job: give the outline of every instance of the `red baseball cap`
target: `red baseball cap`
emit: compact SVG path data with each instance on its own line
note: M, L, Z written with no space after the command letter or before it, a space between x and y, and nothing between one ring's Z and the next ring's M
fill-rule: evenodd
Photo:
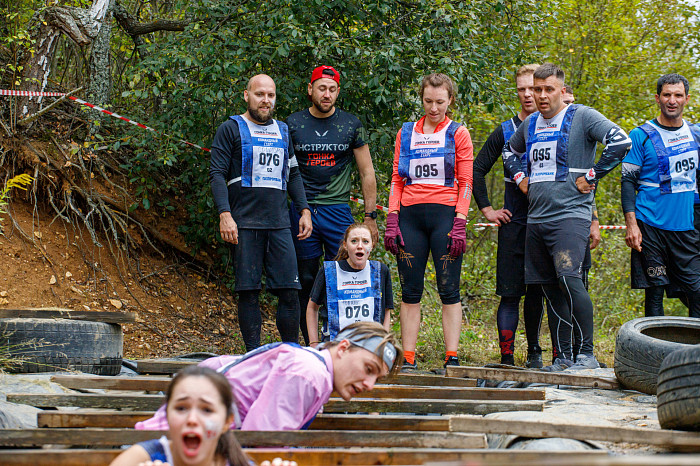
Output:
M320 66L314 69L312 73L311 80L310 82L313 83L316 79L327 78L335 80L339 85L340 79L339 73L332 67L323 65L325 66Z

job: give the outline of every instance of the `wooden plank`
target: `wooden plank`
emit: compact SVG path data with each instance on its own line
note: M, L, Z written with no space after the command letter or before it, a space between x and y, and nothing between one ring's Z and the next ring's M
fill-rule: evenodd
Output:
M686 455L672 454L635 454L623 456L617 455L585 456L579 456L575 455L568 458L563 458L563 452L559 452L551 457L545 451L541 457L518 458L517 466L560 466L564 464L567 466L647 466L651 465L656 466L697 466L700 462L700 455L690 454ZM465 462L436 462L430 461L423 464L426 466L465 466ZM500 464L489 460L482 465Z
M144 374L174 374L188 366L196 364L201 361L196 359L188 360L182 359L178 360L172 359L141 359L136 360L138 372Z
M495 400L545 400L545 390L521 389L508 389L461 387L423 387L399 385L381 385L377 384L372 391L361 393L353 398L375 398L448 399ZM171 379L167 377L156 377L150 376L128 377L95 376L83 375L56 375L51 377L51 381L58 383L67 388L76 389L103 389L153 391L166 391ZM337 393L333 392L332 397L338 397Z
M375 415L356 415L318 414L310 426L310 430L384 430L415 431L449 431L449 416ZM69 412L47 411L39 412L37 416L38 426L52 428L72 428L93 427L116 428L132 428L137 422L149 419L155 413L151 411L129 412L122 412L106 410L78 410Z
M462 414L476 414L483 415L496 412L515 411L543 411L544 401L466 400L434 400L430 399L412 400L398 400L386 399L345 401L333 399L324 405L324 412L329 413L356 412L383 412L392 413L441 414L445 415Z
M123 390L156 391L166 391L172 379L171 377L161 376L114 377L110 376L72 375L56 375L51 377L52 382L58 383L67 388L74 389L100 389Z
M441 386L472 387L476 387L476 379L470 378L449 377L433 375L413 374L407 374L401 373L392 376L383 378L378 381L383 384L413 385L424 386ZM143 374L174 374L185 367L200 362L196 360L168 359L141 359L136 361L139 372Z
M487 414L495 412L512 411L542 411L544 402L540 401L466 400L399 400L393 399L359 400L347 401L332 398L324 406L324 412L329 413L360 412L391 412L425 414ZM74 407L146 410L157 410L164 401L163 395L82 394L78 395L64 394L7 394L7 401L39 407Z
M47 319L64 319L94 321L101 322L122 324L135 322L136 318L136 312L118 311L95 311L77 310L61 308L28 308L24 309L0 309L0 318L24 318Z
M583 375L573 373L559 372L547 372L532 370L521 370L488 368L457 366L448 366L445 373L449 377L469 377L493 380L503 380L522 382L551 384L556 385L565 385L587 387L602 389L619 389L620 387L616 378L612 377L603 377Z
M476 379L472 378L461 378L432 375L410 374L401 373L390 377L379 379L378 383L389 384L425 386L451 386L472 387L476 387Z
M526 461L536 461L544 458L564 464L573 459L590 461L607 456L607 451L545 451L469 449L431 449L369 448L329 449L245 449L246 453L257 463L277 457L295 461L300 465L309 466L348 465L414 465L429 462L441 462L448 461L473 462L485 465L504 464L519 464ZM121 451L116 449L110 450L71 449L67 450L43 449L33 450L8 450L0 451L0 463L4 466L30 466L41 465L64 466L92 466L109 464ZM656 463L656 456L650 456L651 462Z
M613 442L638 443L663 446L669 448L700 452L700 432L691 432L630 427L600 426L555 423L536 421L528 421L493 419L489 419L477 416L451 416L450 421L450 431L469 432L476 432L490 434L498 434L519 435L536 438L557 437L585 440Z
M369 447L478 449L487 447L485 434L441 432L413 432L407 436L405 432L387 431L374 431L368 436L366 431L344 430L327 430L305 431L235 431L235 435L241 446L262 447ZM45 429L0 429L0 446L41 446L46 444L57 445L78 445L104 447L132 444L156 438L166 434L166 431L149 431L130 429L83 428L79 429Z

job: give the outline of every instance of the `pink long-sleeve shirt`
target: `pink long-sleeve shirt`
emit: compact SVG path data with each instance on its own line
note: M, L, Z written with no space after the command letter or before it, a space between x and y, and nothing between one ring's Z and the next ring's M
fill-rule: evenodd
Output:
M298 430L314 418L328 400L333 389L333 367L330 352L325 350L319 352L326 364L308 350L283 344L241 362L224 373L231 385L242 423L239 429L246 430ZM136 424L135 428L145 430L167 430L166 410L164 405L159 408L154 417ZM203 361L199 365L217 370L236 360L239 356L220 356ZM233 422L230 428L239 428Z

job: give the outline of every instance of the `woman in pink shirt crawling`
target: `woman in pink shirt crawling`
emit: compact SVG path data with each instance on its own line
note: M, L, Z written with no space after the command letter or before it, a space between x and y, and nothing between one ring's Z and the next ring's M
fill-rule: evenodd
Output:
M234 420L230 427L245 430L297 430L306 428L330 397L334 389L346 402L359 393L372 389L378 378L397 371L402 361L403 352L394 335L375 322L357 322L348 326L332 341L319 346L320 351L288 343L275 343L263 346L242 356L220 356L208 359L199 364L224 374L230 383L234 394ZM135 424L136 429L153 430L168 430L165 407L163 405L152 418Z

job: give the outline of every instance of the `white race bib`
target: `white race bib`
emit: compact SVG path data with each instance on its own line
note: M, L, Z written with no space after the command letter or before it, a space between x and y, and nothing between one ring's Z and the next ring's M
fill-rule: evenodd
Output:
M530 183L549 181L556 181L556 162L557 140L533 143L529 156L530 160Z
M267 187L271 188L282 189L283 166L284 156L284 149L277 147L271 147L253 146L252 187Z
M444 157L426 157L424 158L420 158L410 159L409 166L412 184L422 184L445 185L445 161Z
M339 321L339 325L341 329L352 323L361 321L368 322L373 322L374 304L374 299L372 296L355 300L338 300Z

